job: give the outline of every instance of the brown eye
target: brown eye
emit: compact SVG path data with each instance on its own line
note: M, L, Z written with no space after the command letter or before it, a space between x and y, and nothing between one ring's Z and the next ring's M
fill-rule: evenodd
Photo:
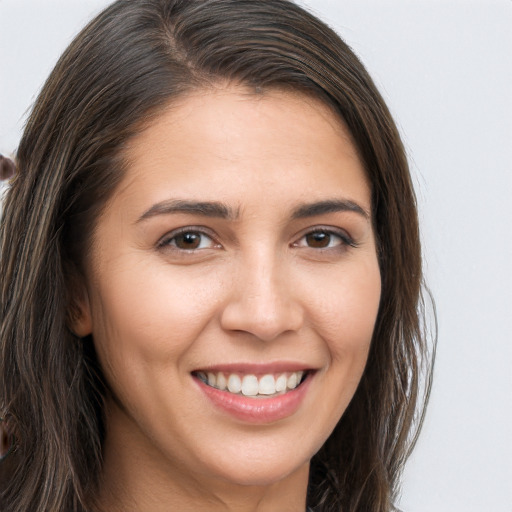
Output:
M313 232L305 236L307 246L314 248L326 248L330 246L333 238L332 234L324 232Z
M317 228L306 233L292 245L298 247L323 250L321 249L342 249L347 246L356 247L354 240L345 231L332 229Z
M201 242L201 235L197 233L187 232L188 233L183 233L179 235L174 238L176 246L181 249L196 249L200 246Z
M214 247L215 244L210 236L198 231L184 231L167 239L162 245L169 245L181 250L197 250Z

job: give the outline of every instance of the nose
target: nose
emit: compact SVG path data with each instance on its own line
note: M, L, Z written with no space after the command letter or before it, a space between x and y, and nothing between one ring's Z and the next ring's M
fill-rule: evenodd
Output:
M225 330L249 333L263 341L270 341L287 332L297 332L303 324L304 312L296 293L289 271L280 267L273 258L253 257L252 261L241 265L241 269L233 275L233 282L228 301L225 305L221 315L221 324Z

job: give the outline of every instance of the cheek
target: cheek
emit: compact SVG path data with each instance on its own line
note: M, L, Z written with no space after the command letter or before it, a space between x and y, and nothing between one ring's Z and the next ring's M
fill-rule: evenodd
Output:
M328 361L324 371L319 377L324 387L331 391L324 394L324 399L319 406L318 414L326 416L326 435L334 428L354 395L366 365L367 360L380 301L381 283L377 261L371 264L353 266L350 272L341 269L332 279L324 291L322 300L318 303L316 323L318 327L317 331L324 341L323 345Z
M319 286L310 292L311 301L316 304L312 307L315 323L321 336L326 340L333 360L345 360L351 356L366 355L372 336L379 307L381 290L381 282L378 264L376 259L362 265L354 265L348 272L344 267L332 274L330 279L325 282L325 286Z
M93 293L92 307L93 321L93 334L98 351L107 366L113 369L120 365L133 368L146 363L164 366L171 361L176 362L194 342L202 331L215 316L216 304L222 289L222 282L202 275L191 275L187 270L173 271L171 266L162 265L152 269L133 262L125 271L119 268L114 272L110 271L108 281L101 283ZM137 268L138 272L132 272L132 268Z
M320 393L316 398L313 407L321 433L318 437L319 444L317 450L323 444L339 421L353 397L365 368L379 306L381 290L380 273L376 257L371 255L365 260L355 261L333 268L320 279L320 275L311 276L308 289L302 291L308 293L311 324L320 338L325 364L317 376L317 382Z

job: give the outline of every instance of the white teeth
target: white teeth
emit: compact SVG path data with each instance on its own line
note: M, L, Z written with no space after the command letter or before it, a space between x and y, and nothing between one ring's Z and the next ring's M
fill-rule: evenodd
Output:
M285 374L281 374L277 379L275 385L276 392L281 392L285 390L287 386L287 378Z
M213 386L211 387L216 387L217 379L215 374L210 372L208 372L207 377L208 385Z
M291 373L287 380L287 387L290 389L295 389L297 386L298 382L296 373Z
M273 375L267 374L262 377L259 381L258 392L263 395L271 395L276 393L276 386L275 379Z
M225 377L223 373L221 372L220 371L217 375L217 380L216 387L221 390L226 390L227 388L227 382Z
M197 372L198 378L209 385L223 391L227 390L231 393L254 397L259 396L269 396L295 389L300 383L304 375L304 371L278 374L277 376L270 374L265 374L259 378L253 374L249 374L241 376L234 373L229 375L226 380L226 375L222 372L202 372Z
M241 390L243 395L248 396L254 396L258 394L259 385L257 377L254 375L247 375L243 377L242 384L242 388Z
M228 390L232 393L238 393L242 390L242 385L241 380L239 376L235 374L231 374L228 379L227 386Z

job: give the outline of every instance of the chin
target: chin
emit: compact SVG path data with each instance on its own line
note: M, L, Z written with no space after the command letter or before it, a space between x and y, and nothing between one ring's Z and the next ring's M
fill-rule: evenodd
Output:
M309 469L309 459L298 466L284 465L277 465L273 463L256 462L250 461L241 466L237 465L228 472L226 467L222 473L221 478L231 484L248 487L268 487L283 481L290 477L295 473L300 474L304 472L307 474Z
M232 484L243 486L271 486L288 478L295 474L308 476L310 458L309 453L300 458L300 454L289 447L284 447L278 450L273 450L264 447L265 443L261 443L252 450L234 450L230 453L224 453L224 457L216 457L214 463L210 464L206 462L202 465L210 475Z

